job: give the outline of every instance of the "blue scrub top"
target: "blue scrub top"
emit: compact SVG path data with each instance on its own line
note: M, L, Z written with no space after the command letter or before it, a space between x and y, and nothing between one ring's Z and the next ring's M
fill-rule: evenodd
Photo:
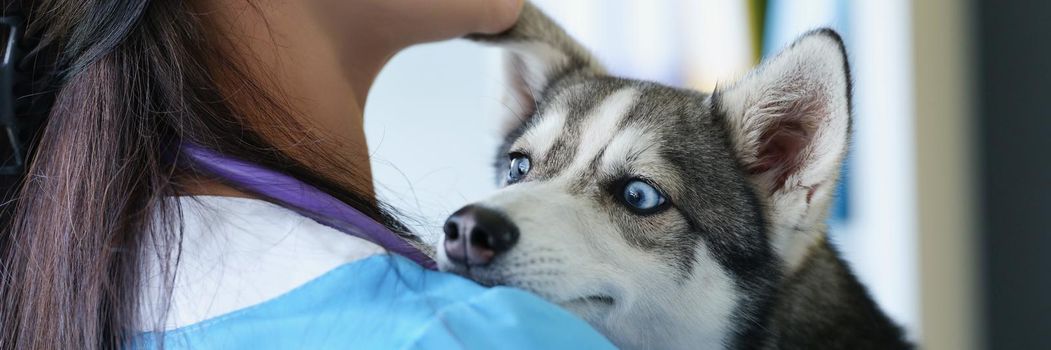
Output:
M158 348L161 338L165 349L495 349L613 349L613 345L583 321L566 311L527 292L507 287L487 288L455 275L427 270L403 257L392 255L377 255L339 267L281 296L259 304L194 324L161 333L145 333L135 340L138 348Z

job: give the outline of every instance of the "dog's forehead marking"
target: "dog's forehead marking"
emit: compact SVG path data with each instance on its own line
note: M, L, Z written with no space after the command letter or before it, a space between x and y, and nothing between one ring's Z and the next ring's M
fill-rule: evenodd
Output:
M612 140L619 134L622 122L638 99L640 94L639 90L632 88L625 88L615 92L607 97L603 102L588 115L581 129L581 137L576 149L573 161L564 174L573 174L583 172L589 167L594 159L603 153Z
M613 170L616 166L636 161L643 157L648 158L656 157L656 149L657 143L654 136L647 130L643 128L635 126L629 126L622 131L610 142L602 156L601 162L603 169L608 172Z
M545 114L533 127L529 128L521 139L524 146L530 148L534 157L545 157L565 128L566 117L567 113L565 108L561 108L555 107Z

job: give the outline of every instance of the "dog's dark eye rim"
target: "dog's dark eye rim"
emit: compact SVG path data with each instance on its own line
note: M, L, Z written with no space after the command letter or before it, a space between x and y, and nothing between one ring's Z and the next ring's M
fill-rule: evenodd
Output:
M613 186L610 186L609 191L614 198L627 209L640 216L644 216L656 214L664 211L672 205L672 201L664 191L650 179L644 176L633 175L635 176L625 176L613 182ZM655 189L659 195L663 198L663 202L655 207L648 209L640 209L635 207L626 201L622 194L628 185L635 181L639 181L645 183Z
M513 151L508 154L508 165L506 170L507 172L506 180L508 184L510 184L518 182L529 173L529 170L531 170L532 162L531 158L526 154L522 152L517 151ZM523 159L527 163L527 168L523 173L519 174L517 178L512 176L516 162L514 162L519 159Z

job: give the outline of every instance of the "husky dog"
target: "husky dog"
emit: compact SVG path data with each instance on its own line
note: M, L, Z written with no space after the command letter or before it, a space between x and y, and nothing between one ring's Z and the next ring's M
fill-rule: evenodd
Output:
M529 290L578 314L622 348L874 348L909 348L899 328L879 309L828 240L824 223L848 142L851 110L849 69L840 37L831 30L811 31L732 85L720 87L710 94L608 76L596 60L539 10L527 4L517 25L505 33L471 38L508 49L511 115L497 161L498 179L504 187L487 199L460 209L447 220L437 252L440 267L488 285L506 285Z

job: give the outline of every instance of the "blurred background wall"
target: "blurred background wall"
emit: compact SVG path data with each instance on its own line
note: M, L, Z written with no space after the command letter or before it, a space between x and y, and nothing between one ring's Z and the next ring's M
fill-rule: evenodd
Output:
M925 349L1051 348L1046 330L1051 327L1051 260L1042 250L1051 247L1047 226L1036 221L1051 212L1048 114L1045 101L1048 70L1026 68L1048 64L1048 46L1037 44L1049 34L1050 2L925 0L921 1L771 0L536 0L538 4L618 75L709 91L718 83L728 83L809 29L830 26L844 35L854 76L854 137L830 223L832 238L881 306ZM399 54L381 74L367 102L366 126L379 196L400 209L414 230L435 239L446 216L463 204L481 198L495 188L494 161L503 86L499 51L460 40L416 47Z
M916 141L917 216L919 226L921 311L925 328L922 344L929 349L967 349L984 348L984 333L978 324L982 310L979 300L977 234L975 177L975 148L972 135L974 115L972 65L972 25L968 3L955 0L914 1L912 22L913 26L915 74L912 78L917 103L915 111Z

